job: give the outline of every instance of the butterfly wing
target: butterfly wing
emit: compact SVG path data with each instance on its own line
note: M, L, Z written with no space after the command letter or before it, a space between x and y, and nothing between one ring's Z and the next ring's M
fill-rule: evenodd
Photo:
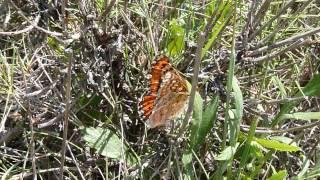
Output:
M144 96L142 102L141 102L144 118L146 118L148 127L152 128L163 125L167 124L167 121L173 119L182 113L185 107L188 97L188 93L185 79L178 74L180 73L170 65L169 60L166 56L160 56L154 65L153 63L151 74L150 93Z

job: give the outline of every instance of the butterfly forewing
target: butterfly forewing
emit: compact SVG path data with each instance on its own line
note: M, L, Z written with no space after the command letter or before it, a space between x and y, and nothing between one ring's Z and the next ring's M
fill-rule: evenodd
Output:
M151 72L150 90L149 94L145 95L140 103L142 111L144 116L147 120L147 125L152 128L159 126L166 125L167 121L171 120L175 118L182 113L188 100L188 93L186 84L186 80L181 76L177 70L173 68L169 62L168 57L164 56L159 56L154 64L153 64Z

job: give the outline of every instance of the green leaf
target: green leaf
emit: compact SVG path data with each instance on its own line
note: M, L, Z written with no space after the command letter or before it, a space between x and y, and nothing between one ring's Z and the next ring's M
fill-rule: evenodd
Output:
M195 120L192 125L191 132L191 145L192 149L196 150L199 146L200 145L204 143L206 135L208 134L213 125L216 120L217 115L217 111L219 100L219 96L215 96L211 101L203 113L202 119L196 119L197 117L200 118L199 114L198 116L196 112L197 111L203 111L200 108L202 107L200 102L196 104L199 104L199 107L194 109L195 116ZM197 97L200 98L196 101L203 101L199 99L202 97Z
M193 148L198 144L197 140L199 139L199 133L201 139L202 132L199 132L199 130L201 131L203 127L202 123L203 119L202 117L203 109L203 100L198 92L196 90L195 97L193 107L193 114L191 130L191 138L190 136L191 142L191 147ZM191 85L188 81L187 83L187 87L190 94L191 91Z
M314 76L303 89L303 92L299 91L300 92L296 93L295 97L308 96L320 96L320 74L316 74L318 75L314 75ZM283 120L283 115L286 114L292 110L298 103L297 101L293 101L295 102L291 102L283 104L280 111L275 118L275 119L272 120L271 127L273 127Z
M265 139L255 138L255 141L259 143L261 145L266 148L274 149L274 150L290 152L295 151L293 152L298 151L301 149L299 147L283 143L275 140L271 140Z
M243 113L243 99L242 92L238 84L239 84L239 83L235 76L234 75L232 83L232 87L234 94L235 101L236 113L235 112L236 117L239 121L238 123L240 126L240 120L242 119Z
M287 171L286 170L282 170L274 174L269 178L266 179L268 180L281 180L285 179L287 175Z
M202 120L203 104L203 100L198 92L196 92L195 95L195 97L193 109L193 124L198 124Z
M183 153L182 160L185 170L186 173L184 173L184 179L193 179L194 175L192 165L192 153L191 151L187 151Z
M234 93L235 109L231 112L233 112L234 116L231 116L231 114L229 111L230 125L230 141L231 145L233 145L237 142L238 136L240 129L241 120L243 115L243 98L242 93L238 84L239 84L238 80L233 76L232 83L233 95Z
M97 153L107 157L112 158L119 159L122 151L126 151L127 150L127 146L123 145L120 138L114 133L108 129L104 129L99 127L96 128L92 127L87 127L82 129L83 137L89 147L96 149Z
M269 138L272 140L274 140L285 143L286 144L290 144L294 146L297 146L296 142L293 142L293 139L283 136L273 136Z
M226 161L231 159L234 155L238 147L239 143L237 143L235 147L229 146L224 149L215 159L215 160L222 161Z
M192 152L188 151L189 152L185 152L182 157L182 161L184 165L190 164L192 161Z
M280 117L281 120L286 119L304 120L308 121L311 120L320 120L320 112L296 112L298 113L285 114Z
M214 15L214 12L216 9L217 8L216 5L217 2L215 1L210 1L206 7L206 15L211 16L213 13Z
M305 96L320 96L320 74L316 74L318 75L314 75L314 76L303 89L303 92ZM301 92L300 94L299 92L298 96L302 96Z
M175 19L170 22L169 32L170 36L170 37L168 45L168 51L170 55L170 56L174 56L178 55L181 51L183 51L185 47L184 36L185 38L185 32L184 28L180 25L176 19Z
M255 141L251 141L249 145L250 149L249 147L249 154L256 158L260 158L264 157L263 152L263 151L267 150L265 148Z

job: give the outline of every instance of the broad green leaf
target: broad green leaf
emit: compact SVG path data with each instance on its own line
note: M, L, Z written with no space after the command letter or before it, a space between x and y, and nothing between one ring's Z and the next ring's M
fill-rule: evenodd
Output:
M192 149L196 150L199 146L200 145L204 143L206 135L207 135L211 128L212 128L217 116L217 111L219 100L219 96L215 96L211 101L203 113L202 118L195 121L194 122L192 125L191 138L191 145ZM198 108L193 110L195 110L195 111L199 110ZM199 98L198 102L200 100Z
M235 101L236 113L235 112L236 118L240 121L242 119L243 113L243 99L242 92L238 84L239 84L239 83L235 76L234 75L232 83L232 87L234 94ZM240 122L237 123L240 124Z
M269 178L266 179L268 180L284 180L287 176L287 171L286 170L282 170L274 174Z
M192 162L192 152L188 151L189 152L185 152L182 157L182 161L184 165L186 165Z
M195 98L193 108L193 121L192 121L194 125L193 126L197 124L201 123L202 118L203 106L203 100L198 92L195 93Z
M192 165L192 153L191 151L187 151L183 153L182 160L186 173L184 173L184 179L193 179L194 175Z
M90 96L89 98L87 93L86 93L79 95L79 98L78 103L79 107L85 106L90 108L82 108L81 111L77 111L77 116L78 116L80 121L84 124L91 124L93 119L95 118L98 119L103 119L104 116L105 118L105 113L100 111L99 108L101 105L102 98L100 96L96 95ZM91 118L88 118L89 117Z
M196 139L197 141L199 133L198 131L199 127L203 127L202 126L203 117L202 119L203 105L203 100L198 92L196 90L195 97L193 107L193 116L191 130L191 135L190 140L191 138L191 143L192 149L197 144ZM191 84L189 83L187 83L187 87L189 92L191 91Z
M255 138L255 141L259 143L261 145L266 148L274 149L274 150L290 152L295 151L293 152L298 151L301 149L299 147L283 143L275 140L271 140L265 139Z
M235 56L236 58L235 51L235 34L233 31L233 36L231 49L231 53L230 60L228 65L227 82L226 86L227 92L230 95L227 95L225 111L226 114L225 119L224 131L227 132L227 129L229 129L228 133L229 138L230 146L234 146L237 142L239 131L240 125L240 121L239 116L241 116L240 111L240 97L235 94L234 89L240 92L239 94L241 94L241 92L238 86L237 85L236 78L234 77L235 63ZM233 113L232 108L232 100L230 94L234 94L236 96L238 101L236 109ZM226 136L224 136L223 143L224 144L226 144Z
M97 128L91 127L82 128L83 138L87 143L89 147L96 149L97 153L107 157L112 158L119 159L121 155L121 152L124 151L124 153L127 149L127 147L126 146L122 144L121 139L114 133L108 129L105 129L98 127Z
M237 142L238 136L240 129L241 120L243 115L243 98L242 93L238 84L239 83L237 79L233 76L232 83L232 88L234 96L235 106L236 109L233 110L234 113L234 117L233 117L229 115L230 121L230 139L231 145L233 145Z
M318 75L314 75L314 76L303 89L303 93L299 91L300 92L296 93L295 97L308 96L320 96L320 74L316 74ZM275 118L275 119L272 120L271 127L273 127L283 120L282 117L285 114L289 113L298 103L297 101L293 101L295 102L291 102L283 104L280 111Z
M250 144L250 152L249 150L250 154L251 154L255 157L259 158L265 156L263 155L263 151L266 151L266 149L261 145L255 141L251 141Z
M235 147L229 146L224 149L216 158L215 156L215 160L222 161L226 161L231 159L234 155L238 147L239 143L237 143Z
M169 31L170 33L170 37L168 45L168 51L170 55L171 56L175 56L179 54L180 52L184 50L185 44L184 40L185 34L184 28L180 25L176 19L175 19L170 22L170 27Z
M281 120L286 119L305 120L308 120L306 121L313 120L320 120L320 112L296 112L298 113L285 114L280 117Z
M292 142L294 141L290 138L283 136L273 136L269 138L272 140L274 140L285 143L286 144L290 144L294 146L297 146L296 142Z
M196 90L195 97L193 107L193 114L192 125L191 129L196 127L195 126L202 120L203 104L203 100L198 92ZM189 94L191 91L192 86L191 85L188 81L187 83L187 87Z
M320 74L316 74L318 75L314 75L314 76L303 89L303 92L305 96L320 96ZM296 96L301 96L302 94L300 93Z

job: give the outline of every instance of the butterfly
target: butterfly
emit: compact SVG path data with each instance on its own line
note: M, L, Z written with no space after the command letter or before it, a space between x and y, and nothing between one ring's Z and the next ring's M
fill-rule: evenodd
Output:
M154 128L160 126L164 126L171 120L175 119L180 116L185 109L188 102L189 96L187 85L187 80L180 75L179 71L174 68L170 63L168 57L163 55L159 55L156 59L152 66L151 73L151 77L149 87L149 92L144 95L140 103L139 103L142 114L146 122L147 127Z

